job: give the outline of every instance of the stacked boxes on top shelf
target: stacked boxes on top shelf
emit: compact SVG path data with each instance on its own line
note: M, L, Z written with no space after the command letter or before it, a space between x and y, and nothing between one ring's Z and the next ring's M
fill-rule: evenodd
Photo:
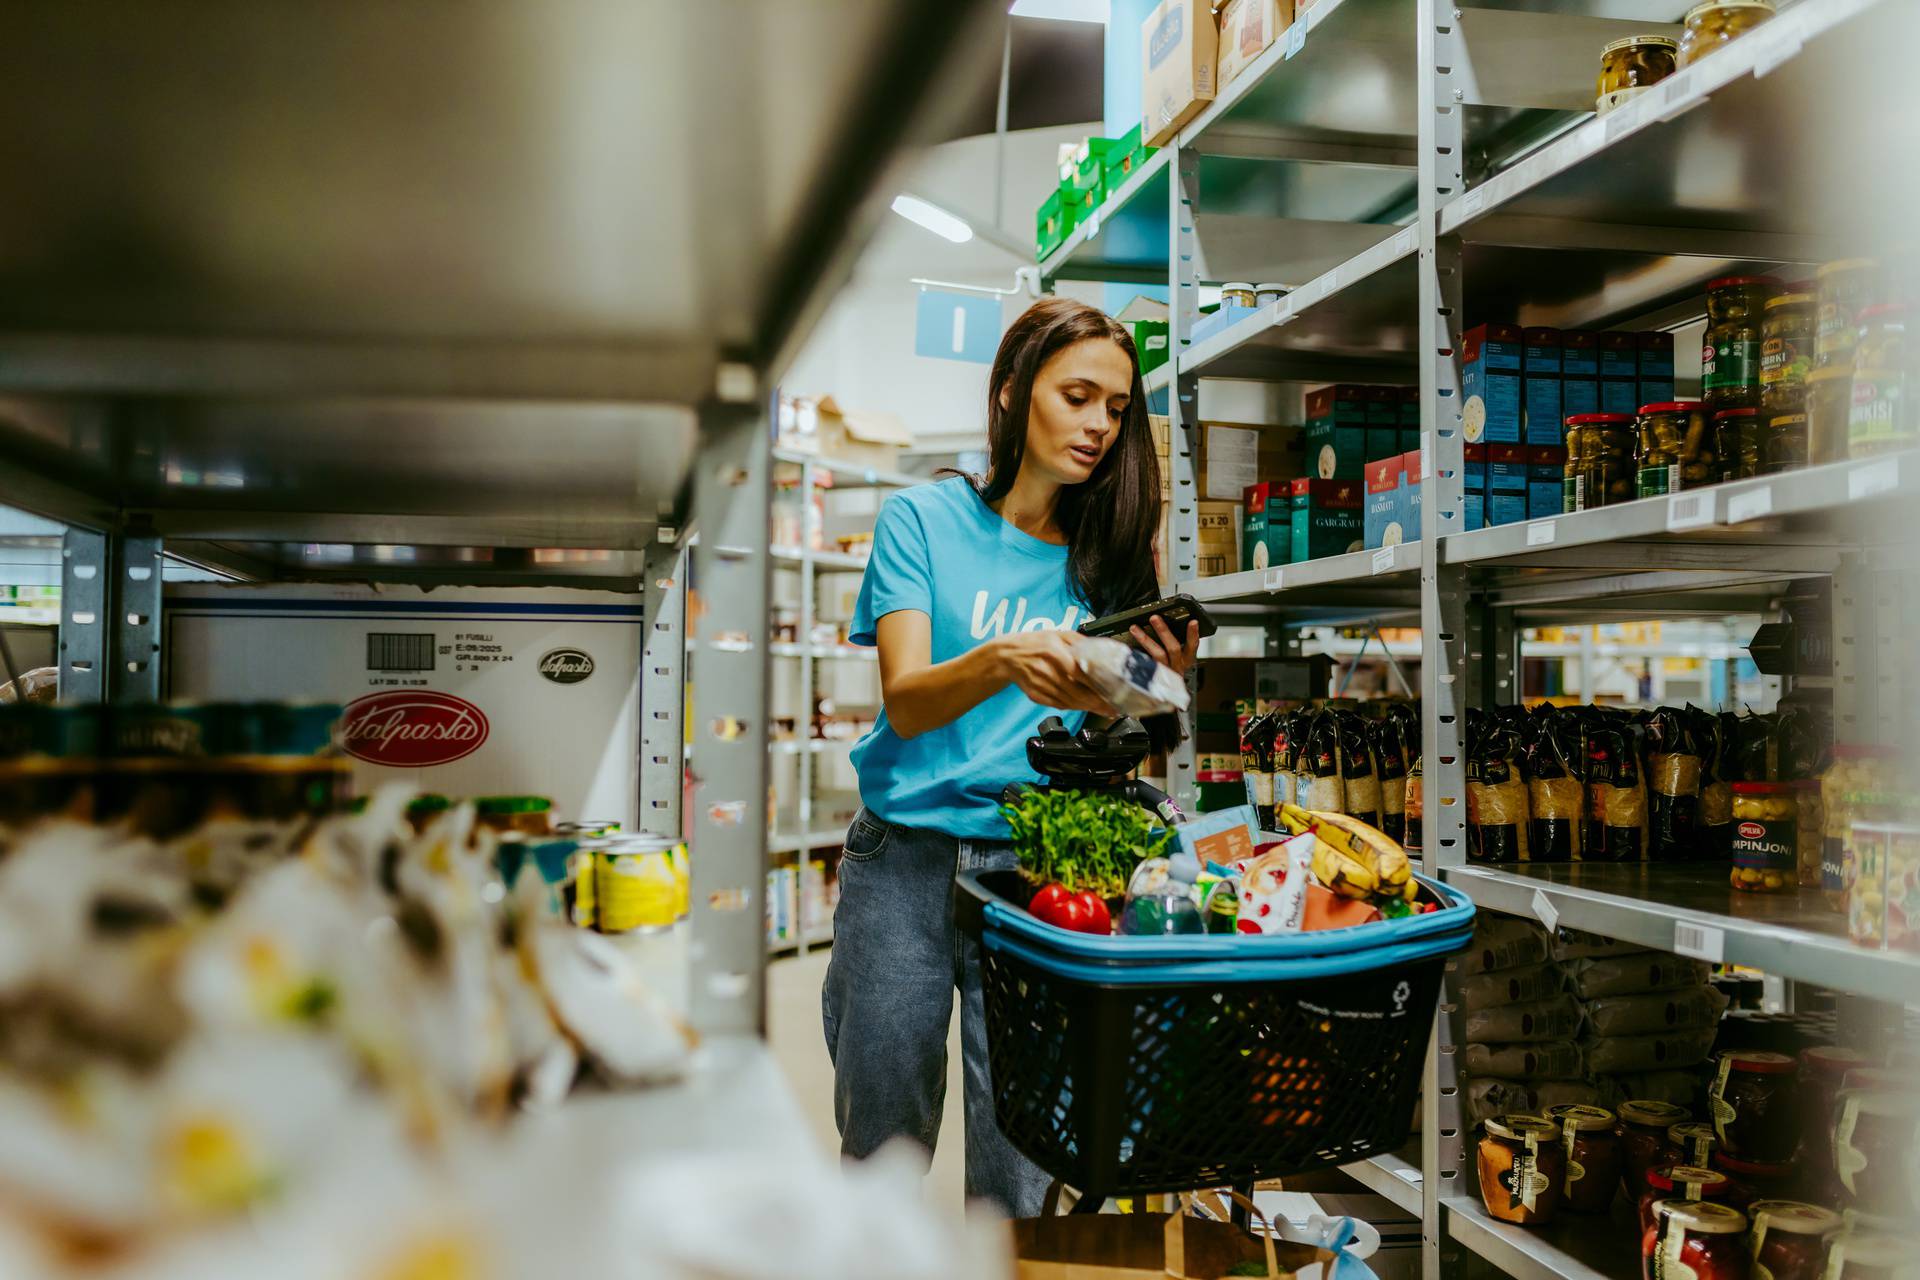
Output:
M1059 168L1059 184L1036 211L1036 260L1042 260L1059 248L1073 231L1104 203L1153 152L1143 144L1141 128L1137 126L1121 138L1087 137L1071 148L1063 147Z

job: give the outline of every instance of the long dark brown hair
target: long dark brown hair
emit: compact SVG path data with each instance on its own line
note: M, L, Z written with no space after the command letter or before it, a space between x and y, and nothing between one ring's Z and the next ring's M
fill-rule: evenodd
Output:
M1024 458L1034 383L1041 368L1056 352L1090 338L1112 340L1127 354L1131 367L1130 396L1116 438L1088 481L1063 487L1054 516L1068 540L1070 573L1077 589L1097 616L1151 602L1158 593L1153 544L1161 519L1160 482L1136 347L1127 329L1102 311L1070 298L1050 296L1033 303L1005 332L992 367L988 393L989 468L985 477L968 477L983 500L993 503L1010 493Z

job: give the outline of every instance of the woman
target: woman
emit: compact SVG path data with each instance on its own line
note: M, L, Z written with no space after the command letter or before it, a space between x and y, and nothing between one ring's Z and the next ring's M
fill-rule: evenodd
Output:
M1114 714L1075 665L1076 628L1088 620L1157 598L1153 544L1160 517L1159 480L1135 349L1124 327L1090 306L1056 296L1034 304L1006 331L991 371L988 408L990 467L985 479L959 476L897 493L883 505L851 630L854 643L878 645L884 709L875 728L853 751L863 803L843 846L834 946L823 992L823 1021L835 1071L835 1105L844 1156L860 1158L903 1133L933 1150L945 1092L947 1036L955 988L962 1000L967 1190L1018 1217L1037 1214L1047 1177L1004 1139L994 1122L977 955L950 920L950 890L955 871L1015 866L998 803L1007 783L1035 779L1024 746L1048 714ZM1183 673L1193 661L1198 627L1177 638L1158 616L1133 641L1159 661Z

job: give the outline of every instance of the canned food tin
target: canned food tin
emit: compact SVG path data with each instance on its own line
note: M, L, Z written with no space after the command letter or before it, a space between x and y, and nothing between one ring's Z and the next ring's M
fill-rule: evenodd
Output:
M671 927L680 916L683 889L674 862L679 843L667 837L645 834L591 843L585 847L593 857L595 928L602 933L612 934Z

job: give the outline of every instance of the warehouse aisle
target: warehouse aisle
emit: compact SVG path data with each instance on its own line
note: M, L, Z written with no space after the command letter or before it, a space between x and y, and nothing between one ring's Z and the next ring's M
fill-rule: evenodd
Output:
M787 1077L822 1148L831 1152L839 1147L833 1112L831 1064L826 1051L820 1019L820 990L831 952L822 949L803 957L772 960L767 971L768 1036L775 1058ZM928 1203L957 1217L962 1214L964 1190L959 1031L957 1013L949 1028L948 1099L936 1156L927 1184Z

